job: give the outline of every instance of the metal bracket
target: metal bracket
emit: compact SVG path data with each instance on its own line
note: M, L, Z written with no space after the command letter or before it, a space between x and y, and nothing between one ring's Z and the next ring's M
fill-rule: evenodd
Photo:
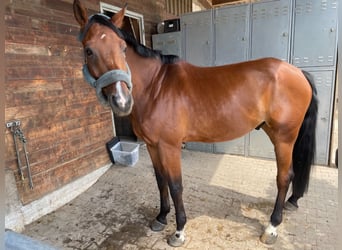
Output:
M19 120L12 120L14 121L10 121L6 123L6 127L9 128L16 126L20 126L20 124L21 124Z

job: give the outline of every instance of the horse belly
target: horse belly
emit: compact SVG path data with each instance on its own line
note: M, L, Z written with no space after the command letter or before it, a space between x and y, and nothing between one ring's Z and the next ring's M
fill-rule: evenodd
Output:
M232 140L243 136L252 130L260 124L260 119L252 119L243 115L236 110L235 114L220 115L214 112L212 112L201 117L197 117L192 119L189 124L190 124L188 131L187 141L215 142L219 142L223 141Z

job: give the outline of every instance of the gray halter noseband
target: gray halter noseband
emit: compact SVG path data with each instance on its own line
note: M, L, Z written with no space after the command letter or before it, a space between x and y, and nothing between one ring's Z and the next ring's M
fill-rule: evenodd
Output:
M102 90L103 88L119 81L125 82L131 94L133 86L131 80L131 74L130 69L127 63L126 64L127 72L120 69L111 70L105 73L96 80L89 72L87 64L85 63L82 70L84 78L92 87L96 89L96 94L99 100L103 105L108 106L109 104L107 98L103 95ZM122 37L120 30L111 23L109 17L105 15L101 14L96 14L89 17L89 21L83 31L79 36L79 40L82 41L84 38L91 25L96 22L105 25L109 27L121 37Z

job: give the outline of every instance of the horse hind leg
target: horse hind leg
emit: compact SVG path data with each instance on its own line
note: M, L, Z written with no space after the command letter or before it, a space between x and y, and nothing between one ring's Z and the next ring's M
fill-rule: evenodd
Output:
M303 70L303 73L305 76L312 89L312 94L310 104L307 110L294 146L292 162L293 166L294 177L292 181L292 194L286 203L285 208L289 210L296 210L298 207L297 199L301 198L308 189L311 169L313 162L314 164L316 141L316 130L318 110L318 104L317 93L313 79L311 75Z
M268 244L274 244L276 241L278 235L277 231L277 227L281 224L283 217L283 211L286 195L288 190L289 184L293 176L291 163L292 157L293 143L289 143L282 142L275 144L275 148L277 167L277 184L278 192L274 208L271 216L269 225L261 236L260 239L263 243Z

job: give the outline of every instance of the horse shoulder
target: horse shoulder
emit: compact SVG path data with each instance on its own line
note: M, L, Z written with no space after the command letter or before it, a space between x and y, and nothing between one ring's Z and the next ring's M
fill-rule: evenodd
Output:
M182 126L179 125L182 121L173 118L182 116L182 106L180 98L182 94L182 84L184 83L186 75L183 68L186 63L179 62L171 64L164 64L146 89L144 94L147 99L144 103L136 103L135 105L143 104L143 107L139 106L139 111L134 117L134 122L138 136L151 145L157 144L160 140L171 141L175 139L174 133L178 133L181 131L175 131Z

